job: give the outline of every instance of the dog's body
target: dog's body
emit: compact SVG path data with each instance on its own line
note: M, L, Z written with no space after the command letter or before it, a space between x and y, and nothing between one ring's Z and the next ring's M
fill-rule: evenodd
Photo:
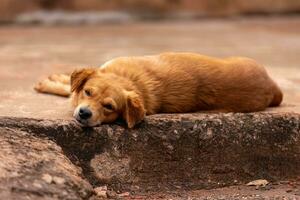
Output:
M191 53L166 53L155 56L133 57L123 57L114 59L97 69L88 69L74 72L71 77L71 86L74 105L78 106L84 97L81 93L85 86L94 87L103 95L109 96L120 105L116 111L118 116L122 116L128 121L124 115L124 108L120 108L130 103L126 97L125 93L134 98L131 103L140 105L132 105L140 108L131 114L138 115L129 126L131 127L143 118L144 114L167 113L180 113L212 110L219 112L247 112L260 111L270 106L279 106L282 100L282 92L266 72L264 68L253 60L246 58L235 57L224 59L219 59ZM41 83L36 89L41 92L46 92L63 95L61 91L68 95L68 86L61 84L66 88L62 89L59 85L56 89L49 85L49 81L45 84ZM122 98L115 94L110 94L110 90L114 93L124 93ZM107 122L115 121L116 116L111 120L107 120ZM65 77L66 81L58 81L66 83L68 78ZM106 122L106 120L101 119L101 122ZM55 92L59 88L60 92ZM90 107L90 102L86 106ZM77 80L81 80L80 84Z

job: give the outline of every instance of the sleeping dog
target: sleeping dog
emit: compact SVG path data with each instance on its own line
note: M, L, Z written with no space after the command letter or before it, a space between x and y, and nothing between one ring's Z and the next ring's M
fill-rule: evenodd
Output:
M53 75L37 84L35 88L38 92L49 93L64 96L71 96L74 109L74 118L83 126L96 126L102 123L110 123L121 117L126 121L129 128L131 128L144 119L145 115L149 115L157 113L181 113L202 111L225 112L250 112L261 111L270 106L279 106L283 97L281 90L269 76L263 66L250 58L234 57L220 59L192 53L164 53L159 55L138 57L122 57L114 59L106 63L99 68L87 68L74 71L71 76L63 75Z

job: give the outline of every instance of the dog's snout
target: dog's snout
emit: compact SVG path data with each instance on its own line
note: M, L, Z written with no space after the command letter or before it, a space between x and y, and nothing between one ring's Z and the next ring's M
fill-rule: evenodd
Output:
M80 118L85 120L89 119L92 115L92 113L90 109L86 107L83 107L79 109L79 113L78 114Z

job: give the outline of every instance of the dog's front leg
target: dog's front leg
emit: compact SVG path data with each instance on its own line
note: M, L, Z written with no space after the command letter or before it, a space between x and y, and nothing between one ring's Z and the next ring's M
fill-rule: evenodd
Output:
M44 93L52 94L66 97L70 96L71 91L70 90L70 76L65 75L61 74L54 74L56 75L52 75L48 78L44 80L39 82L34 88L37 92Z

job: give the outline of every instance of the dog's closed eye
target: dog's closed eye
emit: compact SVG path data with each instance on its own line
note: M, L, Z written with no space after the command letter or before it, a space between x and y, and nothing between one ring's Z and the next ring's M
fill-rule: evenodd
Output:
M111 98L109 97L105 99L104 100L102 103L103 108L106 112L111 113L109 112L113 112L117 110L117 106L116 102Z
M84 92L85 95L89 97L93 94L92 93L91 90L85 89Z
M108 111L114 111L114 109L113 105L109 103L104 103L106 104L103 104L104 109L106 109Z

